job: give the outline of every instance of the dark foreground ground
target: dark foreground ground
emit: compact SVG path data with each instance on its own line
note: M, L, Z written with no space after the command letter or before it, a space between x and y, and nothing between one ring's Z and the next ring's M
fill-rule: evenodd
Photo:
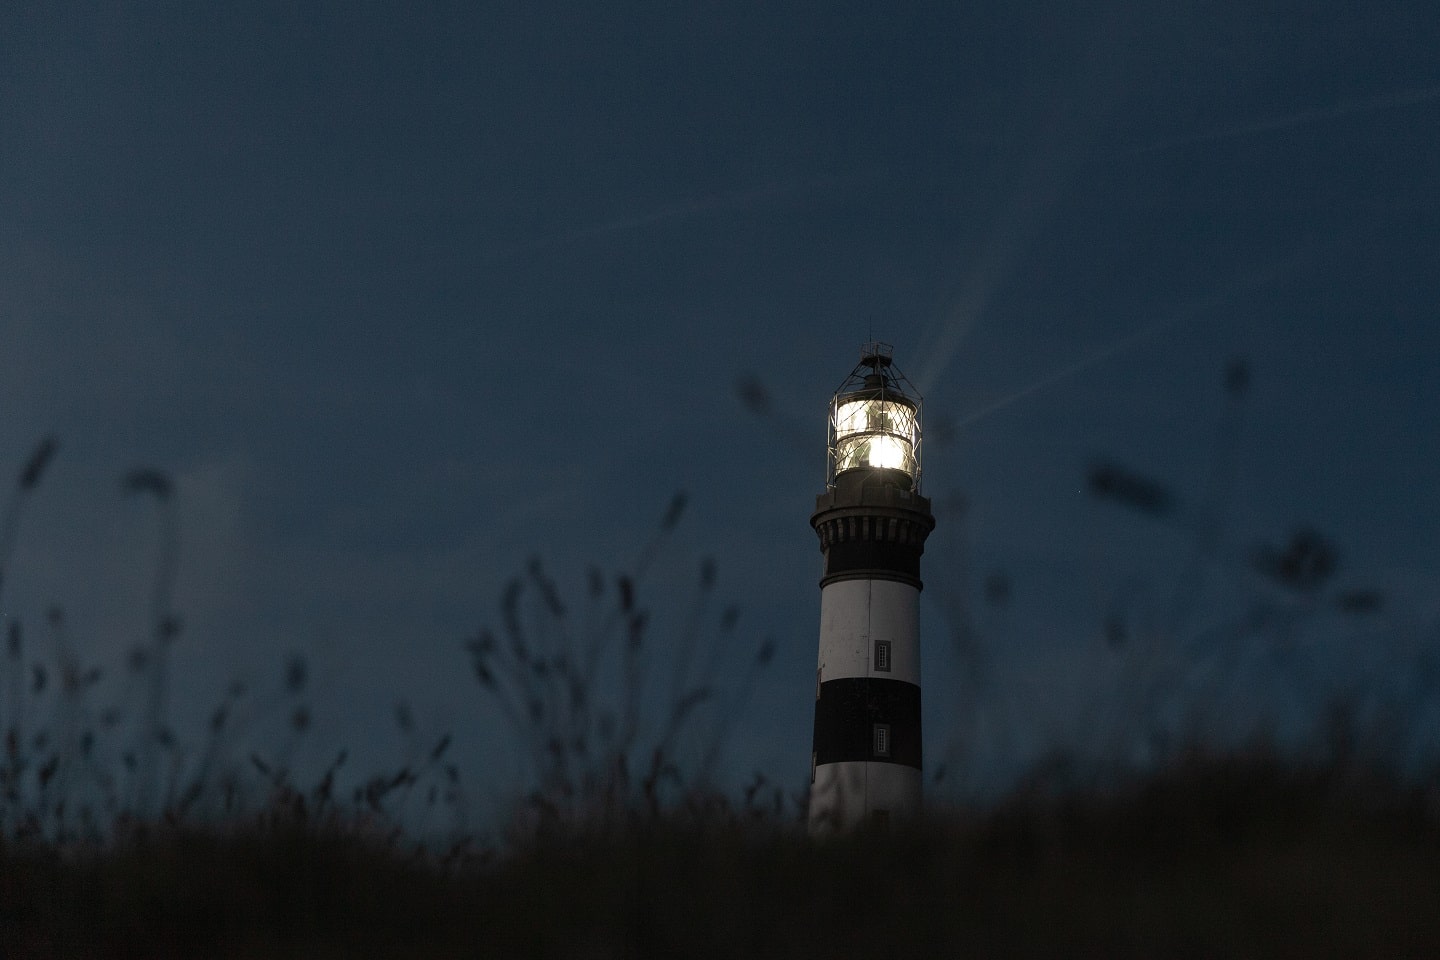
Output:
M163 835L103 854L66 854L12 845L0 851L0 957L656 957L1440 957L1440 837L1432 791L1398 787L1376 776L1281 769L1271 762L1196 760L1151 781L1109 795L1018 800L980 818L952 817L906 833L814 845L775 825L656 825L620 836L558 839L491 863L444 871L348 834L281 826Z

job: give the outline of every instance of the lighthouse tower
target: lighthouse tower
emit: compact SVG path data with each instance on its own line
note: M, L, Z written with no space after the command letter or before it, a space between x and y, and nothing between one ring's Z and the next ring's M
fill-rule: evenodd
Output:
M920 495L921 398L892 362L893 350L887 343L865 343L859 363L832 397L828 430L829 465L826 490L818 496L811 524L819 536L823 565L809 820L811 834L843 832L868 823L880 826L917 814L921 804L922 764L919 628L920 557L934 522L929 500Z

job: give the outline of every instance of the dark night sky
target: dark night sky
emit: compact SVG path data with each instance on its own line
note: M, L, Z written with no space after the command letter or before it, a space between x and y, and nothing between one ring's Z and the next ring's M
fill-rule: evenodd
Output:
M950 757L960 793L1002 785L1049 743L1124 754L1097 718L1122 716L1152 653L1106 647L1100 625L1119 597L1130 621L1160 621L1192 547L1178 527L1201 500L1220 434L1232 442L1235 470L1220 557L1178 639L1152 656L1182 678L1211 677L1207 731L1270 724L1302 731L1334 692L1376 696L1413 676L1416 651L1435 641L1440 325L1440 16L1431 3L1048 4L6 4L0 20L0 446L13 470L45 431L61 437L61 453L25 517L4 612L35 623L51 600L65 604L72 640L88 659L114 665L144 631L154 512L121 496L117 478L138 464L174 475L181 519L176 711L198 717L234 676L274 687L291 652L310 657L316 722L304 748L320 758L341 743L381 764L404 749L389 720L395 700L411 699L425 736L454 729L460 755L501 791L513 776L495 757L498 722L470 678L459 640L497 615L501 587L534 553L579 597L586 567L633 564L675 490L689 492L690 509L641 592L663 624L680 619L701 557L716 558L720 598L744 609L728 678L766 635L781 644L730 740L730 763L798 785L806 770L818 609L818 551L806 519L824 479L825 404L873 330L927 395L926 491L938 502L923 605L928 760ZM1389 612L1360 626L1321 615L1288 644L1246 639L1231 675L1214 674L1210 631L1270 589L1245 571L1245 552L1308 522L1342 548L1336 587L1381 585ZM1189 514L1157 524L1088 494L1085 468L1104 456L1167 483ZM1243 356L1253 376L1237 426L1226 427L1225 362ZM748 411L735 386L752 376L770 393L773 416ZM994 570L1009 579L1008 603L986 606L979 584Z

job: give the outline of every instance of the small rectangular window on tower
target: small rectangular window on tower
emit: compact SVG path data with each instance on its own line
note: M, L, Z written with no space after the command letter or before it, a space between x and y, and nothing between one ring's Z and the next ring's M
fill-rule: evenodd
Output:
M816 776L816 770L817 766L818 754L816 751L812 751L811 779L811 783L814 784Z
M877 641L875 645L874 660L874 668L876 671L891 672L891 641Z
M815 694L815 698L818 702L821 697L822 678L823 672L823 667L817 667L817 674Z
M877 757L890 757L890 724L875 724L873 728L873 754Z

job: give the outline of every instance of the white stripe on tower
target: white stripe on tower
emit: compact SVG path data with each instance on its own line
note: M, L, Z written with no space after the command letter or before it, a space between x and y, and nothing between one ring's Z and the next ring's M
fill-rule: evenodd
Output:
M811 792L810 823L818 833L830 828L847 830L874 818L913 818L920 806L918 590L909 584L889 580L849 579L829 583L822 588L821 619L817 690L828 702L824 711L817 711L815 780Z

